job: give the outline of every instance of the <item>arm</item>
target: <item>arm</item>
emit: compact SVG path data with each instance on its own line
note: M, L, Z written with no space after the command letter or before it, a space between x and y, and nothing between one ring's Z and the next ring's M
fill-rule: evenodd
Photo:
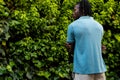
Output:
M67 41L65 45L67 49L67 50L69 53L73 53L74 49L74 41L75 43L74 35L73 26L71 25L68 26L67 35Z
M72 25L70 25L68 26L67 35L67 40L65 44L66 47L68 52L68 57L69 63L73 62L73 56L74 50L75 38L73 29Z
M74 51L74 47L75 43L68 43L68 41L65 45L67 49L67 50L69 53L73 53Z
M102 45L101 49L102 47L102 51L105 51L106 50L106 46L104 45Z
M73 58L74 48L74 43L68 43L68 41L65 45L69 54L68 53L68 57L69 63L72 63L73 62Z

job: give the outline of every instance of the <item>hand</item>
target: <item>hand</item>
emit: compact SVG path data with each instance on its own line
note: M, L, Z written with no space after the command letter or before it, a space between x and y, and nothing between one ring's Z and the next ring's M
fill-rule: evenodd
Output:
M67 43L65 45L67 48L71 48L71 44Z
M65 45L67 49L67 50L69 53L73 53L74 51L74 43L66 43Z
M102 51L105 51L106 50L106 46L104 45L102 45Z

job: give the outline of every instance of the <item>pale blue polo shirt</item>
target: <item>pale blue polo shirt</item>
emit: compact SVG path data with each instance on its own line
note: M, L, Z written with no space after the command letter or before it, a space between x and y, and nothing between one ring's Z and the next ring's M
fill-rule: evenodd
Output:
M68 26L67 37L67 42L71 43L74 42L75 42L74 54L73 67L73 72L83 74L89 74L102 73L106 71L106 67L102 57L101 42L103 35L103 29L102 25L98 23L98 22L93 19L93 17L85 16L83 16L73 22Z

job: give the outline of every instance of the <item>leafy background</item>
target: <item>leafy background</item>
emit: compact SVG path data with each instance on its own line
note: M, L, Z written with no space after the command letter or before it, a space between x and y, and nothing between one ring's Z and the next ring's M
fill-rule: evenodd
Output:
M73 6L74 8L75 3L79 1L80 0L73 0L75 1L69 0L0 0L0 19L1 17L0 24L0 80L71 80L72 64L72 60L69 60L68 54L64 45L66 41L66 36L67 26L73 21L72 16ZM102 43L107 47L106 51L103 52L103 57L105 61L107 67L107 71L106 74L107 80L119 80L120 71L119 66L120 68L120 59L119 61L120 55L120 33L119 35L120 29L120 1L118 0L90 0L90 1L92 5L93 17L103 25L105 32Z

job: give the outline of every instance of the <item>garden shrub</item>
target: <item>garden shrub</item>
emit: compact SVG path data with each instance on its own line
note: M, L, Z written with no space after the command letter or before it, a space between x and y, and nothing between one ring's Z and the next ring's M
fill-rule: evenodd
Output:
M69 0L0 0L0 18L1 16L0 25L0 80L71 80L72 64L71 60L69 60L68 52L67 52L65 47L67 27L73 20L72 16L72 12L74 5L78 0L73 0L75 1ZM120 11L119 13L120 8L119 6L120 2L116 0L117 1L111 0L106 1L102 0L90 0L90 1L92 5L93 17L103 25L105 31L102 43L107 47L106 51L103 52L103 57L105 61L107 68L106 77L107 75L107 80L118 80L119 78L120 72L119 68L120 66L119 61L120 53L119 49L120 45L120 33L119 35L120 29Z

